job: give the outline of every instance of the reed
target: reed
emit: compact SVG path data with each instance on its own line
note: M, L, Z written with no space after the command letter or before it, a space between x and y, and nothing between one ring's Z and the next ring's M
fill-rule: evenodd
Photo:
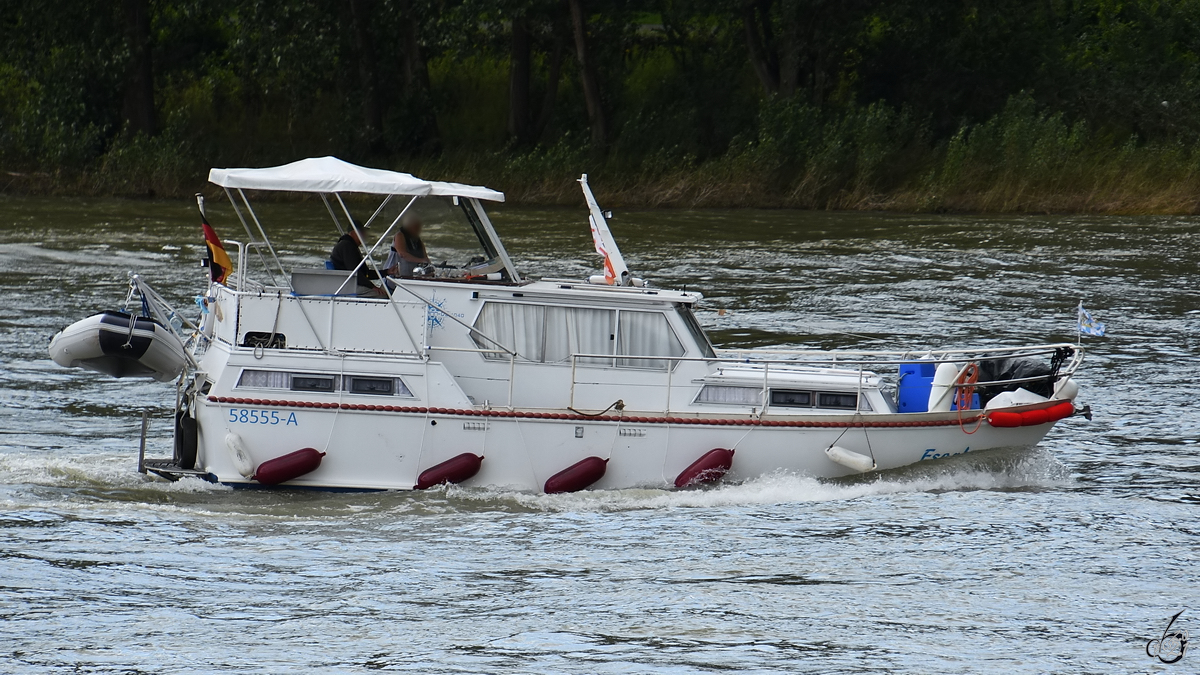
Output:
M882 104L823 111L795 103L764 104L753 137L739 139L725 153L703 159L679 149L658 149L639 154L621 150L598 159L582 138L568 133L558 143L522 151L451 148L433 156L385 157L364 163L400 169L425 177L483 184L506 192L511 204L579 206L581 199L575 179L587 172L606 205L645 208L752 207L935 212L1186 214L1200 213L1200 148L1181 142L1142 143L1136 137L1107 134L1038 107L1028 96L1017 96L997 116L975 125L964 125L945 141L936 141L922 119ZM100 158L77 170L10 170L0 176L0 192L15 194L55 194L184 197L204 188L207 168L228 152L164 135L154 139L136 138L115 142ZM295 158L263 150L255 161L262 165Z

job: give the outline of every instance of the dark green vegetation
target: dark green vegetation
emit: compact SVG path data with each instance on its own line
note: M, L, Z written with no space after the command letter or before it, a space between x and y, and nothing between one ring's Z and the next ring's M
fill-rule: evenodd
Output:
M645 0L118 0L0 0L0 191L178 195L198 188L209 166L268 165L323 154L430 177L485 183L524 203L576 203L578 172L589 171L606 204L733 205L1024 211L1197 211L1200 189L1200 0Z

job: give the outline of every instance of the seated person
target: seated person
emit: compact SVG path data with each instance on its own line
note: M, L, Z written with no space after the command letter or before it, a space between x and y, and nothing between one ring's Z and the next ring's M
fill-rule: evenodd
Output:
M423 225L420 220L413 217L400 226L394 238L392 249L385 263L385 269L390 276L401 277L412 277L417 266L426 265L431 265L431 261L427 254L425 246L420 237Z
M361 237L366 233L368 226L358 223L356 219L349 231L341 236L334 246L330 255L330 260L335 270L350 271L357 269L357 284L359 292L378 290L371 280L379 278L377 273L369 268L367 264L363 264L364 256L360 247L362 241Z

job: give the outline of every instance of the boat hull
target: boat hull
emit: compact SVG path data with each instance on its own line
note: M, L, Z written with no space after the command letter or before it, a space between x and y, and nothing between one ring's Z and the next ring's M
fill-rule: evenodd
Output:
M231 431L239 433L254 463L259 464L329 438L325 459L317 469L286 484L300 487L410 490L417 483L422 472L466 452L488 457L476 474L462 484L542 492L548 478L592 456L607 460L607 469L591 489L673 488L678 475L715 447L736 449L736 455L724 480L740 481L780 472L832 479L857 473L827 457L825 448L836 445L874 458L879 471L988 450L1019 450L1034 447L1052 427L1054 422L1020 427L993 427L975 411L960 421L955 414L889 414L848 418L776 419L705 419L612 415L599 418L546 412L431 409L213 397L197 408L201 450L198 465L218 481L235 484L254 484L242 476L222 439Z

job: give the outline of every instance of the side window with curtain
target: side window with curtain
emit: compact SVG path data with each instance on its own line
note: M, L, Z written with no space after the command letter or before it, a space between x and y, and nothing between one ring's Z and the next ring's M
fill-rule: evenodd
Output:
M540 362L545 361L544 338L545 310L543 306L488 302L484 305L472 331L472 338L481 349L499 351L499 353L485 353L484 358L494 360L509 360L503 349L513 349L517 354L518 360Z
M570 364L572 354L612 354L616 311L611 310L564 307L546 307L545 362ZM580 358L578 364L583 365L612 366L612 359L598 358Z
M621 310L619 318L619 325L617 343L617 355L646 356L681 357L684 353L684 347L671 328L665 315L660 312L632 311ZM664 359L616 359L619 367L665 370L672 365L671 361Z
M616 312L612 310L564 307L550 307L512 303L489 302L484 305L474 327L472 338L480 349L500 350L496 343L517 352L519 361L570 365L572 354L612 354L615 334ZM579 358L579 365L612 366L612 358ZM484 353L485 358L495 360L508 360L506 353Z

